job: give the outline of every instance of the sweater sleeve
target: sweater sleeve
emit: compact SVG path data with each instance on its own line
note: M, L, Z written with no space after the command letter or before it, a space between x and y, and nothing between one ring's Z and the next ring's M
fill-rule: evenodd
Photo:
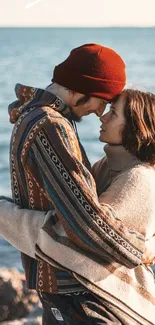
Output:
M117 216L113 208L106 204L100 204L97 197L95 183L93 177L82 163L80 157L77 153L75 144L77 140L72 128L68 123L63 123L61 119L57 119L57 122L48 117L42 129L37 135L31 147L31 155L35 160L44 184L46 194L49 200L53 201L57 212L58 216L71 242L84 251L95 253L101 258L104 256L104 252L108 253L110 257L130 268L137 266L141 263L145 242L144 237L138 232L126 227L125 223L123 224Z
M49 217L53 216L54 212L50 211L47 213L39 211L29 210L25 209L21 209L18 205L14 204L10 199L4 197L0 197L0 235L12 245L24 253L30 256L35 258L35 246L38 239L39 233L43 226L47 221Z

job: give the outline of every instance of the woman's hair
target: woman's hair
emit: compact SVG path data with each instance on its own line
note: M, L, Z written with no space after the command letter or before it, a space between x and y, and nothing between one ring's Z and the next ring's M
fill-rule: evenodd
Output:
M146 93L141 91L129 89L126 89L122 92L125 96L125 104L124 111L126 122L125 128L124 128L122 136L123 136L123 140L122 144L130 153L134 155L140 160L144 162L148 162L151 166L155 164L155 95L151 93Z

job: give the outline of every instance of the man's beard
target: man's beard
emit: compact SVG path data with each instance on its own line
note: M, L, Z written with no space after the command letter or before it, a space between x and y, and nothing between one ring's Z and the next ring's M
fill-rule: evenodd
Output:
M82 118L77 115L76 113L72 112L72 109L71 111L71 119L76 122L78 123L82 121Z
M77 107L81 105L83 105L87 102L88 102L90 98L91 97L87 95L83 95L82 97L78 99L75 105L75 107ZM74 120L76 122L81 122L82 120L82 118L77 115L77 114L73 112L71 107L70 106L71 112L71 116L72 120Z

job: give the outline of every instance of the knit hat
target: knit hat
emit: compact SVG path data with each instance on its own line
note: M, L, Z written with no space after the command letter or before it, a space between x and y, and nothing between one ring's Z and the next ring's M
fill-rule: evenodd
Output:
M119 55L113 50L109 48L102 46L98 44L85 44L77 48L73 49L67 59L55 67L52 81L71 90L87 95L102 98L106 100L111 101L121 92L125 85L126 79L125 64Z

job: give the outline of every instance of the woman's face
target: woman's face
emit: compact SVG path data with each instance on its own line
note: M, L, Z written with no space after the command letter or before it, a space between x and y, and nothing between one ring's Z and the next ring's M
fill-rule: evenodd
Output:
M122 144L122 132L125 125L124 107L125 105L125 95L123 94L119 96L119 97L116 101L111 104L110 109L107 113L101 116L100 121L102 122L99 139L102 142L113 144L117 145Z

